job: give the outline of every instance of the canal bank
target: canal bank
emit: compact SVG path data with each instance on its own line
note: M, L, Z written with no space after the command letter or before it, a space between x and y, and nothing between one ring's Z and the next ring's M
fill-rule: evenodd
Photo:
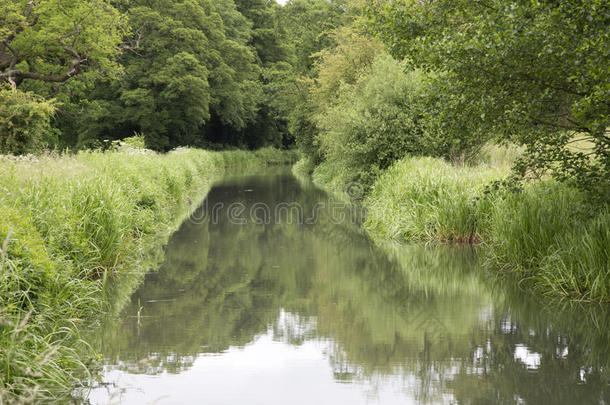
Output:
M443 159L426 157L405 157L386 169L375 174L373 183L367 184L349 181L355 174L340 170L331 162L324 162L314 168L304 160L295 165L295 172L300 176L312 176L315 183L348 199L355 200L366 209L365 229L371 237L382 242L389 240L405 243L421 242L484 245L487 263L494 271L516 277L519 285L534 292L544 299L602 303L606 306L610 301L610 216L607 201L596 199L569 183L562 183L543 176L527 180L512 175L513 157L504 149L496 148L494 153L477 165L455 165Z
M101 314L120 310L121 299L109 303L104 297L111 282L128 274L134 277L144 273L159 257L151 259L151 251L160 250L170 235L204 198L213 180L228 167L250 167L291 163L294 159L294 153L274 150L217 152L182 149L163 155L136 148L125 147L111 152L85 152L74 155L54 156L0 157L0 252L0 322L0 403L21 403L63 401L70 396L74 386L87 379L96 354L83 332L97 328Z

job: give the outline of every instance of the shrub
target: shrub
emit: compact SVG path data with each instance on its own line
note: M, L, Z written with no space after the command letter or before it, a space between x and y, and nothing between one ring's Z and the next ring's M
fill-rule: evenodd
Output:
M48 101L34 94L10 88L0 88L0 153L9 154L24 154L37 151L53 143L56 136L55 131L51 128L50 121L55 111L54 100Z
M410 72L405 74L403 66L386 55L379 57L374 63L370 72L362 77L354 86L347 86L339 93L340 101L321 115L319 119L321 133L319 137L322 150L326 159L349 172L354 180L370 186L379 173L407 154L425 154L429 145L425 139L420 120L421 112L418 100L422 86L422 75L418 72Z

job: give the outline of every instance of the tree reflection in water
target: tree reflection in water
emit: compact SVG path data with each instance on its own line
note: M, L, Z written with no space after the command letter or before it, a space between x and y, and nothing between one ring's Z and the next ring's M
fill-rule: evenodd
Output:
M609 403L609 318L607 308L591 308L544 306L479 266L477 252L468 248L412 246L376 246L361 233L356 223L335 224L323 210L314 223L303 223L287 216L272 218L269 224L233 224L221 209L217 221L187 221L169 240L161 270L150 274L134 294L120 321L109 324L102 335L101 342L107 365L134 373L178 373L189 368L202 353L225 353L229 348L246 346L258 336L270 334L274 340L297 346L313 341L329 342L328 357L336 382L363 382L384 384L388 376L408 381L415 399L422 402L442 401L449 394L455 401L467 403L507 402L546 403ZM247 209L260 202L272 206L287 202L299 202L306 212L330 197L310 185L300 183L289 174L230 178L215 186L201 210L210 210L217 203L242 203Z

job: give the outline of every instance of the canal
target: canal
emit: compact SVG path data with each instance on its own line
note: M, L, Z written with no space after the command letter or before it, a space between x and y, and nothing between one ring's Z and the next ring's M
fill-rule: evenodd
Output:
M375 244L360 230L362 213L305 181L296 179L288 169L255 175L226 176L212 188L205 203L170 238L160 270L149 273L117 320L108 323L99 335L104 364L100 382L88 393L91 404L321 404L504 403L559 404L610 403L608 308L545 304L519 290L518 283L497 277L497 273L483 267L484 251L466 247Z

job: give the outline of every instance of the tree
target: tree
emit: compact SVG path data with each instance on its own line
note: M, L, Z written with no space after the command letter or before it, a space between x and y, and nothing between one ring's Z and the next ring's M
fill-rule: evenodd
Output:
M413 66L438 73L437 84L447 101L438 117L444 120L446 130L464 132L473 137L494 134L501 140L508 140L528 146L526 156L518 167L522 174L548 171L561 180L571 180L586 189L608 196L610 172L610 71L607 67L610 50L610 3L602 0L561 0L555 1L521 0L506 1L498 0L473 1L461 0L442 0L431 2L407 0L367 0L366 11L370 24L395 57L405 59ZM574 141L586 141L589 146L584 150L573 149Z
M319 110L319 97L314 97L313 90L318 68L315 61L321 57L320 52L335 45L335 39L332 34L334 30L352 22L354 17L354 10L347 7L343 1L309 0L291 0L280 10L280 18L287 33L287 37L294 51L293 68L293 76L284 83L284 92L283 103L286 107L287 126L298 147L308 158L313 165L319 164L323 159L316 139L319 133L317 125L314 118Z
M53 101L48 101L37 95L12 88L4 88L0 88L0 153L22 154L36 152L54 142L55 133L51 127L50 122L51 118L55 112L55 107Z
M115 60L120 51L119 45L126 30L125 20L109 2L104 0L7 0L0 5L0 82L8 82L15 88L27 79L60 85L75 76L85 71L93 71L107 75L117 72L119 68Z
M291 75L290 69L293 56L293 49L286 37L285 27L279 17L280 6L276 3L263 0L235 0L236 8L246 20L251 28L250 38L247 42L256 55L256 62L260 69L258 81L262 89L261 97L258 101L256 118L245 127L238 128L232 127L224 128L224 141L230 140L245 147L254 148L270 145L278 147L286 146L291 143L288 133L286 119L287 111L283 96L285 84Z
M290 56L290 47L285 43L282 30L277 15L280 6L274 1L270 2L265 0L235 0L237 9L252 25L252 30L250 43L256 51L260 61L263 66L267 66L274 63L286 61Z
M328 162L341 172L342 177L346 182L357 181L365 187L371 186L380 172L407 155L432 155L432 143L425 137L422 121L421 106L418 102L424 84L420 72L404 73L404 67L387 55L379 55L369 70L364 72L354 86L344 87L338 94L338 102L319 114L318 123L321 130L319 137L320 147Z
M281 10L281 18L295 53L294 68L299 75L310 76L314 73L315 54L333 44L332 38L328 34L338 27L351 24L354 17L354 10L346 5L346 1L336 0L290 0Z
M236 10L232 0L215 1L201 0L132 1L125 10L129 16L132 32L121 60L125 72L118 82L97 83L91 97L94 103L83 113L96 118L88 127L88 139L113 139L131 136L134 131L145 133L148 148L164 150L181 145L206 146L206 126L211 121L240 129L244 128L255 119L261 91L258 81L259 69L255 62L255 56L246 43L250 37L248 22ZM224 17L230 25L225 26ZM236 37L227 37L228 32Z

